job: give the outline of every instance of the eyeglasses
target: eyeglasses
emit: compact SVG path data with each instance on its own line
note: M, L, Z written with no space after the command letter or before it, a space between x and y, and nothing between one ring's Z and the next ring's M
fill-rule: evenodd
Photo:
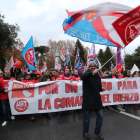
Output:
M4 73L0 73L2 75Z
M89 66L92 67L97 67L95 66Z

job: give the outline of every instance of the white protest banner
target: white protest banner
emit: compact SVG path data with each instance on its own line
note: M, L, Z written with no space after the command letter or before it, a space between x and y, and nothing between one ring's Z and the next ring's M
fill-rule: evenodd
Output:
M65 81L61 81L41 82L42 83L30 84L24 83L17 81L10 81L9 86L9 97L11 109L13 115L24 114L44 113L49 112L55 112L69 110L81 109L82 105L83 98L82 97L82 81L78 82L74 82L70 83L70 81ZM133 78L115 79L102 79L102 86L106 88L106 92L101 92L101 98L104 106L110 105L125 104L136 104L140 103L140 98L139 100L140 94L140 79L138 76L137 78ZM94 95L94 90L93 93Z

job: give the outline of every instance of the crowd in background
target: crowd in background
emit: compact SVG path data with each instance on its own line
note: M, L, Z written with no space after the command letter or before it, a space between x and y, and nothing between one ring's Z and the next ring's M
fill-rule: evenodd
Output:
M0 71L0 118L4 118L4 122L3 122L2 126L5 126L10 120L14 120L15 118L15 117L11 115L10 108L9 108L8 89L8 81L11 80L11 79L20 81L26 83L35 83L48 81L63 80L69 80L70 82L75 81L79 81L81 80L81 76L84 72L83 68L79 71L75 70L71 70L71 72L67 67L65 71L62 69L59 70L59 71L54 68L48 69L44 72L37 72L36 70L30 71L22 72L20 68L19 69L15 69L11 68L10 70L7 69L3 72L4 71ZM129 70L124 70L123 73L117 74L115 69L113 69L110 71L100 72L99 75L101 79L110 78L122 78L139 77L140 75L138 71L137 73L137 71L132 74L131 75ZM26 115L27 119L28 118L32 121L36 120L35 119L34 115L30 114L32 115ZM118 109L117 105L113 105L112 108L113 109L117 111L120 111L120 109ZM49 113L45 113L47 114L44 114L50 121L51 117ZM138 105L134 105L135 110L136 109L140 109L140 106ZM57 117L59 120L60 116L60 112L57 112ZM126 110L127 110L126 105L123 105L123 109ZM104 112L105 111L107 107L103 107ZM65 112L69 113L69 111L67 111Z

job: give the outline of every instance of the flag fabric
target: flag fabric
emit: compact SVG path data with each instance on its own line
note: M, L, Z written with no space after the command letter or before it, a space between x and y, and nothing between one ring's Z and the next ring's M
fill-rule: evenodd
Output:
M136 65L135 63L131 70L131 74L132 74L136 71L139 71L139 69Z
M64 47L63 47L60 53L60 56L63 61L65 61L65 51Z
M13 67L14 63L13 56L12 56L9 61L8 66L7 64L7 69L11 69Z
M57 53L56 51L55 60L55 69L60 70L61 68L61 61L59 55L58 51Z
M65 19L63 23L63 27L65 34L67 34L73 37L76 37L86 42L89 42L97 44L112 46L117 46L122 47L123 45L123 43L121 39L116 31L112 25L112 23L129 11L133 9L132 8L127 6L116 3L112 3L110 2L108 3L103 3L96 5L91 6L85 9L80 10L71 12L67 11L68 17L68 19Z
M5 65L4 70L7 69L8 61L7 56L5 59Z
M70 54L68 50L68 49L67 47L66 54L66 64L67 66L70 60Z
M117 53L118 51L117 56L117 63L116 70L118 73L118 74L122 72L123 68L123 64L121 58L121 53L120 49L122 48L118 47L117 48Z
M111 60L111 70L114 69L115 69L115 67L113 63L112 62Z
M100 70L102 67L102 66L98 58L97 59L99 67Z
M81 72L79 71L83 69L84 71L84 65L82 61L83 60L80 60L78 68L77 69L79 74Z
M63 66L63 70L65 71L67 66L66 63L66 61Z
M47 66L45 62L44 64L41 70L39 71L44 72L45 72L47 68Z
M121 17L118 19L112 24L115 29L119 35L123 43L123 46L126 46L127 45L139 35L140 35L140 15L139 10L140 12L140 6L138 6L138 7L125 14Z
M88 64L90 61L94 61L96 64L96 66L98 66L98 62L97 57L95 50L95 45L93 43L92 46L88 56L88 62L89 60Z
M25 72L26 68L25 64L22 69L22 73Z
M27 64L29 68L29 70L35 70L36 68L37 62L36 58L35 53L33 42L33 38L31 37L30 39L24 48L23 47L22 53L21 53Z
M9 61L9 63L7 59L6 61L8 62L8 65L7 63L5 69L11 69L13 67L14 63L13 56L12 56Z
M75 61L74 65L74 69L78 69L76 68L79 66L80 60L79 48L77 46L77 51Z

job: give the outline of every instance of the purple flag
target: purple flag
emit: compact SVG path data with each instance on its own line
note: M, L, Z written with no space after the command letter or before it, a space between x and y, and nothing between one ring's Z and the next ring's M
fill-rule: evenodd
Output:
M117 67L116 67L116 70L118 73L121 73L122 70L123 68L123 64L121 59L121 51L120 51L121 48L120 47L117 47L117 51L118 53L117 53ZM118 51L119 51L119 52Z

